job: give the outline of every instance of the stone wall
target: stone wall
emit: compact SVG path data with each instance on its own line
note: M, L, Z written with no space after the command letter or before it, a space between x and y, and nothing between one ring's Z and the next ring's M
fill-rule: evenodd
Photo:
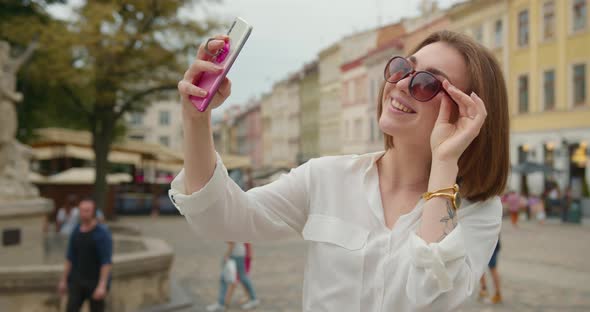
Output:
M117 312L136 311L137 309L167 302L170 294L169 276L173 258L172 249L163 241L157 239L114 235L114 239L141 242L146 246L144 250L114 255L111 290L107 299L107 311ZM56 312L65 310L66 298L60 298L57 294L57 286L62 270L62 265L20 265L18 266L0 266L0 311L23 312L33 312L37 311L50 312Z

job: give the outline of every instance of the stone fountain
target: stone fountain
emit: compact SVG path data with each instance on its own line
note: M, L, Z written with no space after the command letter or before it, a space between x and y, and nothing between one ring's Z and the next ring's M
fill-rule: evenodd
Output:
M37 189L28 180L31 149L15 140L17 126L16 106L24 96L16 91L16 75L19 68L30 58L37 46L36 42L31 43L23 54L17 57L11 57L11 46L6 42L0 40L0 240L0 311L63 311L65 299L58 296L56 287L62 272L66 241L61 237L48 237L43 230L48 213L53 210L53 202L40 197ZM107 299L107 311L135 311L164 304L170 300L170 287L169 278L173 255L172 250L164 241L114 231L113 279L110 293ZM49 248L49 245L57 245L57 248Z

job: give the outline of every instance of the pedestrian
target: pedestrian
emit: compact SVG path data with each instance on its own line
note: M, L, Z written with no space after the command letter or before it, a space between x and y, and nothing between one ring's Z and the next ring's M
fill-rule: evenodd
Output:
M510 191L506 197L506 203L508 207L513 227L517 228L518 226L519 213L521 208L523 204L523 198L521 195L514 191Z
M466 35L440 30L428 36L407 56L394 56L385 67L377 105L378 126L384 135L385 151L360 155L344 155L312 159L272 183L245 192L229 178L221 158L215 151L211 131L211 108L201 113L191 103L189 95L204 97L207 92L191 83L204 72L219 72L219 66L209 61L208 55L213 54L230 40L227 36L219 36L200 47L197 56L178 85L183 107L185 167L171 183L170 198L199 236L226 241L257 241L287 238L297 233L308 243L303 290L303 309L307 311L453 311L470 296L493 252L501 228L502 206L499 197L506 185L509 169L509 120L507 94L501 68L491 52ZM225 78L209 107L218 107L230 94L230 82Z
M250 296L248 295L248 291L244 284L240 283L239 275L237 273L236 281L230 285L227 290L226 299L225 298L226 305L230 305L232 300L233 295L235 290L239 285L243 286L245 297L238 301L240 305L244 305L251 300ZM250 277L251 264L252 260L252 249L250 243L244 243L246 250L246 254L244 264L245 262L245 272L248 277Z
M56 215L56 231L62 235L68 237L79 222L79 210L77 206L78 202L78 198L75 194L71 194L66 197L66 202L64 206L59 209Z
M548 210L550 215L558 215L560 214L562 209L561 206L562 206L561 199L561 193L558 185L557 182L556 182L552 180L550 183L550 187L547 193L547 196L549 204Z
M489 301L494 304L502 303L502 298L500 288L500 276L497 267L498 256L501 246L500 240L498 237L498 241L488 264L494 287L495 294ZM480 280L481 287L480 291L479 296L480 301L486 301L488 296L487 285L485 275L485 271Z
M94 201L90 199L84 199L79 203L80 219L80 224L75 227L70 236L63 273L58 288L60 295L68 294L67 312L79 311L83 303L88 299L91 312L105 311L105 298L110 286L112 259L112 241L111 234L106 225L99 223L96 218L96 207Z
M223 275L220 278L220 288L217 302L206 307L206 310L212 312L221 311L225 311L231 300L231 297L237 283L242 284L248 294L249 300L240 307L244 310L249 310L257 307L260 303L256 296L253 285L246 271L246 262L245 262L247 251L244 243L234 242L228 242L228 248L224 256L222 266L225 266L226 263L230 258L236 262L237 270L237 278L235 283L229 285ZM231 292L228 292L228 288L231 288Z
M545 206L544 202L540 197L539 195L535 194L531 194L529 197L528 201L528 205L530 208L537 221L541 224L543 224L546 216L545 211Z

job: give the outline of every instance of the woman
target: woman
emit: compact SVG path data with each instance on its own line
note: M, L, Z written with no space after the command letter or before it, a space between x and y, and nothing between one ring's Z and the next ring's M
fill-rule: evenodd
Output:
M522 196L518 193L514 191L510 191L506 198L506 203L509 209L509 211L511 218L511 222L513 226L513 227L518 228L518 223L519 213L523 205L524 197Z
M224 311L231 302L231 299L234 291L237 284L242 284L248 296L248 300L240 306L245 310L249 310L258 306L260 302L256 297L253 285L249 277L245 259L248 254L246 243L234 242L228 242L228 248L224 256L223 262L224 266L229 259L233 259L235 261L237 268L237 279L235 283L228 285L223 275L220 278L220 288L217 302L206 307L206 311Z
M379 125L385 136L385 151L362 155L325 157L311 160L271 184L244 192L227 177L221 158L214 152L209 111L200 114L190 103L188 95L204 96L204 91L191 84L202 72L218 72L220 67L204 60L207 54L204 46L178 86L183 102L185 166L172 183L171 199L199 235L220 240L260 241L280 238L296 231L309 243L305 271L303 298L303 311L452 311L471 294L492 254L501 226L502 207L498 196L505 187L508 170L508 113L506 89L500 68L490 52L464 35L444 31L433 34L419 44L409 58L395 57L385 66L385 83L381 87L378 108ZM219 106L230 93L230 82L226 78L216 95L213 107ZM227 36L220 36L206 47L212 52L220 48ZM464 203L450 200L460 193Z

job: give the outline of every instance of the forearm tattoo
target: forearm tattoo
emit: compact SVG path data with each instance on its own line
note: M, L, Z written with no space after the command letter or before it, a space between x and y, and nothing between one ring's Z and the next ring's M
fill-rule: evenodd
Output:
M442 241L456 226L456 213L454 209L453 208L451 203L447 201L446 203L447 211L447 215L441 218L440 222L444 224L443 232L441 236L438 240L438 242Z

